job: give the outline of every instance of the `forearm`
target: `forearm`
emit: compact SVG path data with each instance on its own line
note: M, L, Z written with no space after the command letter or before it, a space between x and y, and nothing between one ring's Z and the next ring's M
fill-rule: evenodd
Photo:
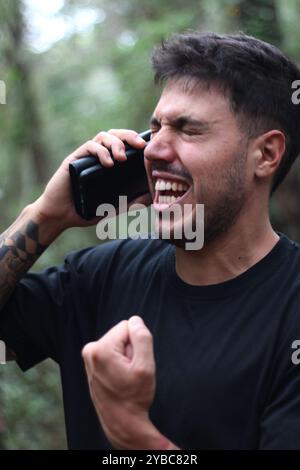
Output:
M149 422L145 427L146 428L140 430L141 435L145 434L145 439L143 448L147 450L161 450L159 451L168 450L180 450L180 448L178 447L171 441L157 430L150 420Z
M0 235L0 310L4 306L19 281L46 249L62 231L59 223L55 223L43 219L38 210L38 203L34 203L24 208L20 215L16 220L5 232Z
M102 420L102 423L105 433L115 449L124 450L181 450L175 444L162 434L158 430L148 418L139 419L135 419L131 416L127 416L129 417L123 421L113 419L109 421L109 425L106 427Z

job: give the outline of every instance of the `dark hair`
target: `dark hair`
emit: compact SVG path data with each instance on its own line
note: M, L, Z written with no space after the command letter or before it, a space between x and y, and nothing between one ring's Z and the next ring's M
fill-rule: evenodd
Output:
M300 72L296 65L276 47L253 37L248 36L243 33L220 35L209 33L190 32L185 34L178 34L165 41L153 51L152 60L156 83L162 83L171 79L178 79L185 78L192 83L205 83L209 86L216 85L223 88L224 93L228 93L231 107L234 113L239 115L239 122L241 127L250 138L255 137L274 128L283 131L286 137L286 149L279 167L274 175L271 192L273 192L283 180L300 151L300 107L292 103L292 81L300 79Z

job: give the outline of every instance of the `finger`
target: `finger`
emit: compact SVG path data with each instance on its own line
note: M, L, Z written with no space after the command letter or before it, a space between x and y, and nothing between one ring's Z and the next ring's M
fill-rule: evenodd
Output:
M134 147L140 148L144 148L147 143L143 138L141 138L137 132L133 130L125 129L109 129L108 134L118 137L121 140L126 142L130 145Z
M133 349L132 344L128 343L125 347L125 354L128 359L132 360L133 356Z
M101 132L95 136L93 140L99 144L103 145L107 148L111 150L112 153L114 158L118 160L126 160L125 147L125 146L124 142L117 137L107 132Z
M84 363L85 367L87 371L91 371L93 366L93 360L95 356L97 351L96 342L90 342L85 345L82 350L81 353Z
M92 373L95 367L106 367L107 364L110 363L116 353L126 357L126 346L129 342L128 322L124 320L116 325L97 341L86 344L82 350L82 355L87 372Z
M152 368L154 362L153 347L153 343L152 336L149 330L144 323L142 319L138 316L134 316L129 319L128 323L128 327L130 342L132 344L133 352L133 357L135 365L140 365L145 368Z
M116 325L112 328L97 342L101 347L101 348L107 352L113 350L125 356L125 350L126 346L129 342L129 337L128 322L127 320L123 320Z
M111 167L114 163L108 150L103 146L92 140L87 142L80 147L71 154L67 159L69 163L77 159L79 159L88 155L92 155L98 158L101 164L106 167Z

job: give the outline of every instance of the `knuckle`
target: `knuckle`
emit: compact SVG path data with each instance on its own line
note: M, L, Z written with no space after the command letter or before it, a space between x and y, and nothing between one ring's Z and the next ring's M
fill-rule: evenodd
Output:
M95 363L95 362L100 363L105 360L105 349L102 344L101 341L96 341L98 342L93 342L86 344L82 350L82 356L85 361Z
M134 368L133 375L134 373L134 380L139 383L144 383L151 382L153 378L154 372L154 370L152 366L147 364L136 364Z
M107 349L105 346L105 342L101 340L99 340L96 344L95 350L94 353L94 358L100 361L104 359L105 359Z
M101 142L105 139L106 135L106 132L102 131L101 131L91 140L94 142L100 143Z
M63 164L67 165L72 162L73 162L75 158L73 154L71 154L67 156L62 162Z
M139 365L141 364L137 365L136 365L134 369L134 374L135 378L137 381L141 381L145 379L146 378L148 374L146 369L144 365Z
M111 157L111 155L109 151L106 147L103 146L100 150L99 148L99 153L101 157L106 157L104 158Z
M82 353L81 353L84 360L89 360L93 358L95 348L94 343L89 343L85 345L82 350Z

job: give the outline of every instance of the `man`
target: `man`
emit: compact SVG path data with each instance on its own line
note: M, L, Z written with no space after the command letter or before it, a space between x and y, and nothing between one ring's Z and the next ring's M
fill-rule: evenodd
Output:
M300 449L300 368L292 362L293 342L300 338L300 253L298 245L272 229L268 212L269 196L283 179L300 151L300 111L292 102L292 82L300 78L299 69L275 47L244 35L191 34L175 36L154 51L153 62L156 79L165 85L151 120L152 137L148 145L132 131L116 130L100 133L65 159L39 199L25 208L14 224L1 237L1 336L24 371L49 356L58 362L61 369L68 440L70 448L172 449ZM182 240L129 240L117 241L69 254L63 266L50 268L39 274L24 274L48 245L67 228L88 224L75 213L70 193L68 169L69 162L90 153L108 167L113 165L107 149L111 149L117 160L125 160L123 140L144 150L145 162L150 189L158 216L173 203L161 197L172 193L177 204L205 204L205 242L202 250L187 251ZM160 230L166 222L159 217Z

